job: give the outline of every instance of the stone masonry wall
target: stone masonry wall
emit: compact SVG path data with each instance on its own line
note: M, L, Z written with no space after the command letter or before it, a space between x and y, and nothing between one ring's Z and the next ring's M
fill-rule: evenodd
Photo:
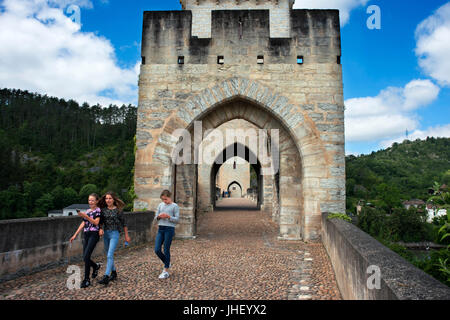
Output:
M38 271L72 262L81 260L83 251L82 234L78 236L71 246L69 240L76 231L81 222L81 218L77 217L38 218L28 219L6 220L0 221L0 282L9 280ZM125 218L132 241L129 245L133 246L149 242L153 237L152 228L154 212L134 212L125 214ZM97 245L93 256L104 255L102 239ZM123 247L123 231L118 247Z
M206 0L202 1L192 0L182 1L184 9L192 11L192 36L200 38L211 38L212 18L212 10L246 10L250 9L269 10L270 18L270 38L290 38L290 27L289 12L292 7L293 1L289 0L269 1L271 0L247 0L243 1L229 0Z
M225 108L207 123L217 127L226 120L239 118L246 119L262 128L281 127L286 131L284 156L281 160L280 185L280 237L288 239L293 238L315 239L321 234L321 212L343 212L345 208L345 163L344 110L342 78L342 69L336 57L341 56L339 14L337 10L290 10L291 38L270 38L269 10L221 10L212 12L211 39L199 39L191 36L192 13L188 11L154 12L145 12L143 33L142 52L145 63L141 66L139 97L135 188L138 198L135 204L147 208L154 208L159 202L160 190L173 187L174 169L171 158L177 138L171 133L180 128L192 128L193 121L206 118L209 113L218 108ZM246 102L240 108L228 103L234 99L242 99ZM193 229L179 225L179 232ZM218 56L224 56L224 64L218 64ZM297 56L303 56L303 64L297 64ZM265 61L259 65L257 59L261 55ZM184 57L184 64L177 64L180 56ZM291 167L301 171L296 174Z

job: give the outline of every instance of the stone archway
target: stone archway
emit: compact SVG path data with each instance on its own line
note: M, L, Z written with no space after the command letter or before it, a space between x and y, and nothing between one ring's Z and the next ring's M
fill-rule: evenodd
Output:
M228 192L232 193L231 194L231 198L233 198L237 197L236 195L234 195L232 194L236 191L237 192L238 198L242 198L242 187L240 183L236 181L232 181L228 186ZM234 186L236 187L233 187ZM237 189L238 188L240 189Z
M239 162L245 163L238 165L238 170L231 173L231 164L226 164L231 160L224 156L227 154L238 154L238 148L234 141L227 141L226 134L228 130L238 130L244 128L247 130L253 128L257 133L258 127L247 121L242 119L235 119L226 122L215 128L215 132L220 133L220 141L213 144L213 148L217 157L212 165L207 165L203 164L198 166L198 203L197 207L198 213L197 217L215 209L214 184L215 179L217 188L226 190L228 185L224 185L232 180L239 179L248 176L248 184L244 183L243 190L245 193L249 187L251 173L257 173L256 182L254 177L253 183L257 183L261 188L262 193L257 195L257 188L252 189L252 199L257 200L258 208L265 208L267 213L271 213L270 209L264 206L263 197L271 204L273 185L273 181L264 180L264 186L258 179L260 171L258 163L250 164L250 152L253 159L257 159L257 145L251 143L247 140L239 142L239 149L243 150L242 156L234 158ZM210 147L211 143L209 138L216 135L212 132L204 138L199 148ZM223 166L217 165L220 158ZM245 168L249 167L249 172L244 172ZM228 171L229 175L223 175L224 171Z
M153 129L141 131L142 140L137 134L138 150L136 156L136 183L135 188L138 198L134 205L139 206L155 207L159 201L159 193L162 186L176 190L177 200L182 203L182 217L177 233L187 236L195 235L197 176L196 165L173 166L172 157L179 138L172 134L176 129L185 128L193 133L195 121L203 121L203 131L214 128L227 121L234 119L245 119L263 129L280 129L280 169L279 182L280 210L279 215L280 239L317 239L321 229L320 212L345 210L345 196L341 195L345 187L345 170L340 160L344 146L341 142L340 125L333 126L316 124L310 113L311 106L298 106L284 96L258 82L236 77L221 82L187 98L185 103L180 103L155 134L147 144L143 140L149 137L144 133ZM337 131L335 140L330 138L324 143L321 134ZM153 184L147 183L153 178ZM155 112L150 109L149 115ZM193 143L195 138L191 136Z
M250 165L254 169L257 174L258 183L258 190L257 203L256 205L259 210L264 203L264 183L265 179L261 174L262 167L260 162L257 156L250 146L244 145L240 143L233 143L220 151L210 169L210 178L209 183L211 187L212 187L215 186L214 181L216 180L217 174L222 166L224 164L230 159L234 157L239 153L237 151L240 146L242 149L244 154L241 155L242 159L250 163ZM216 200L211 196L211 204L214 210L215 208ZM251 163L251 159L256 159L255 163ZM228 182L226 189L228 190L230 184ZM244 191L243 190L242 185L240 190ZM211 193L213 189L211 188Z
M279 191L278 216L276 219L280 226L280 238L297 240L302 238L304 222L302 191L302 175L301 158L292 137L281 122L272 114L257 104L241 97L236 97L215 106L195 120L201 121L201 132L206 132L217 127L226 122L237 118L246 120L252 123L259 128L270 130L278 130L279 136L278 144L275 149L278 149L280 154L279 168L281 180ZM183 165L181 170L177 169L177 173L182 172L180 175L181 179L176 178L177 201L181 202L187 207L196 208L197 195L192 191L197 189L196 176L197 168L194 166L187 166ZM191 132L192 146L198 145L195 138L195 126L190 127ZM197 211L190 213L195 226L198 218ZM267 211L271 209L267 204L261 206L263 211ZM195 150L191 150L192 158L197 158ZM261 199L262 187L259 198ZM238 111L233 114L233 110Z

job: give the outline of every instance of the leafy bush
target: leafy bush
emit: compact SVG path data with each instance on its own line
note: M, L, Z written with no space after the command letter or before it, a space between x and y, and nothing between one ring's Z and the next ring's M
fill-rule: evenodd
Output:
M348 215L340 213L333 213L328 215L328 219L340 219L351 223L352 221L352 220Z
M422 259L417 258L412 252L405 247L399 244L388 241L381 238L377 238L377 240L412 264L419 268L436 279L449 286L450 286L450 251L446 249L436 250L431 251L429 256Z
M415 265L418 263L418 259L414 256L414 254L410 252L407 248L399 244L393 243L389 241L380 238L376 239L381 242L384 245L396 253L401 256L406 260Z
M358 220L358 227L367 233L374 237L378 238L384 238L387 223L386 212L380 209L376 208L364 207L362 210Z
M439 230L439 234L442 235L442 238L439 240L444 241L450 239L450 217L448 214L445 216L447 219L447 221L444 220L445 222Z
M414 208L407 209L394 209L392 214L388 216L387 212L379 208L364 207L359 218L358 225L361 229L374 237L381 238L393 242L397 242L401 241L406 242L412 242L431 241L435 240L436 235L435 228L426 222L426 213L421 212Z
M450 263L449 265L450 257L450 250L446 249L442 249L440 250L432 251L429 258L419 262L415 265L438 280L450 286Z
M426 212L420 212L413 207L408 210L404 209L395 209L388 219L388 239L389 239L395 242L401 241L408 242L412 242L431 241L434 239L430 235L426 220Z

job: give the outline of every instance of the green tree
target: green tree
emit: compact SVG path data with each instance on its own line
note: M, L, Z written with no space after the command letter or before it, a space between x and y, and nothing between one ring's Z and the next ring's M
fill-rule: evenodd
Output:
M94 193L98 193L98 189L96 185L92 184L87 184L82 187L79 193L79 199L80 203L82 203L87 202L89 195Z
M443 175L441 181L448 186L450 186L450 170L447 170Z
M131 105L103 107L99 105L91 106L87 103L80 105L72 100L65 100L20 90L0 89L0 147L3 151L0 157L0 165L3 169L0 173L0 191L4 199L11 204L8 208L0 209L2 218L31 217L37 200L47 193L51 193L54 198L54 207L59 209L67 205L80 201L78 192L66 192L64 196L64 189L71 188L79 192L85 184L95 183L99 190L116 187L118 192L125 189L130 190L131 182L131 173L134 166L133 139L136 133L137 108ZM32 181L40 184L38 189ZM99 170L89 170L96 167L102 168ZM13 191L8 188L15 187Z
M9 219L26 218L27 214L26 202L23 195L17 187L12 186L5 190L0 192L0 202L2 205L0 208L0 214L3 219Z
M400 193L398 189L395 185L389 185L385 183L382 183L376 187L376 191L378 196L377 198L383 201L387 206L391 213L393 208L399 207L402 205L400 199Z
M37 200L38 199L44 194L44 188L41 183L35 181L30 183L31 182L25 181L23 185L23 190L24 190L23 194L26 202L26 206L28 210L33 211Z
M54 203L54 208L52 209L63 209L65 205L65 200L64 189L63 187L58 185L58 186L53 189L51 193L52 197L53 195Z
M411 242L432 241L428 232L426 220L427 216L425 212L421 212L412 206L409 210L402 208L398 208L394 209L392 215L388 218L386 239L396 242L398 241Z
M358 227L374 237L381 237L384 235L387 223L387 219L386 214L382 209L376 208L364 207L362 210L358 220Z
M53 202L54 198L53 197L50 193L46 193L36 201L34 216L39 217L43 217L47 216L48 212L48 211L52 209L54 204Z
M65 183L75 189L80 190L82 186L82 182L84 173L82 169L78 166L76 166L69 169L66 176L66 180Z
M348 197L352 197L354 195L356 182L355 179L351 178L346 180L346 194Z
M64 191L64 207L66 207L76 203L78 199L78 193L72 188L65 188Z

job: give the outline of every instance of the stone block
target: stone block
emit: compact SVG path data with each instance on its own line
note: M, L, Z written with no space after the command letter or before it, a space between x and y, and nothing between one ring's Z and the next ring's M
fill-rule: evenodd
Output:
M345 178L328 178L324 179L321 179L320 182L320 187L326 189L344 189L345 191Z
M340 125L334 124L318 124L316 125L318 130L324 132L344 132L344 124L338 124Z
M335 104L327 103L319 103L317 108L325 112L343 112L343 107Z
M153 137L152 137L151 133L150 133L146 131L141 130L137 130L136 135L136 140L140 142L148 143L152 141Z

